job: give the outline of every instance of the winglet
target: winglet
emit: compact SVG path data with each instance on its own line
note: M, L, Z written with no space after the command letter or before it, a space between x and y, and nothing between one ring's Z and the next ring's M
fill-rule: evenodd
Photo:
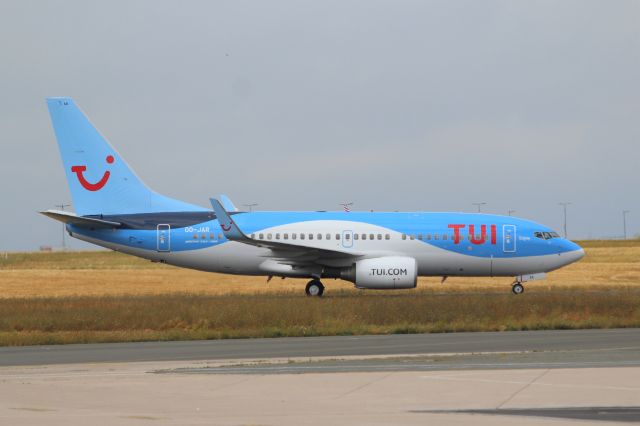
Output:
M210 201L215 212L223 232L226 238L231 241L236 241L247 242L252 240L246 235L242 232L229 215L222 205L218 200L214 198L210 198Z
M220 198L221 203L226 210L229 211L236 212L239 210L238 209L233 203L229 197L223 194L221 194L219 198Z

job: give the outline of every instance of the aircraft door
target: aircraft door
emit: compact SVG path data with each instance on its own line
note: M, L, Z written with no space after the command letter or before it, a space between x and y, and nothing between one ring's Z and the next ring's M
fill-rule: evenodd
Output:
M157 227L157 252L170 252L170 225L166 224L158 224Z
M503 225L503 252L516 252L516 225Z
M342 246L345 248L349 248L353 247L353 231L349 230L346 230L342 232L342 239L341 237L342 242Z

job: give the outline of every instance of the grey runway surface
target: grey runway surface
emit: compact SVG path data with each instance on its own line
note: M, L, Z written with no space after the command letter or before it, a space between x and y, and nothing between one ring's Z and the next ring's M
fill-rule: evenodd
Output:
M154 342L14 347L0 347L0 366L15 366L111 362L178 361L285 358L294 357L338 357L351 356L472 353L602 351L594 360L607 361L616 353L617 361L631 363L640 360L640 329L612 329L608 330L577 330L465 333L397 335L254 339L172 342Z

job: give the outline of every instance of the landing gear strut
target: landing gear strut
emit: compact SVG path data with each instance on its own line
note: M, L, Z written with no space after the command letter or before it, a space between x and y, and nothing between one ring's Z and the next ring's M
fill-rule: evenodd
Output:
M519 282L515 282L512 286L512 291L515 295L519 295L523 293L524 292L524 288L522 284Z
M320 297L323 295L324 289L324 285L317 279L312 279L306 286L306 287L305 291L307 296L313 296Z

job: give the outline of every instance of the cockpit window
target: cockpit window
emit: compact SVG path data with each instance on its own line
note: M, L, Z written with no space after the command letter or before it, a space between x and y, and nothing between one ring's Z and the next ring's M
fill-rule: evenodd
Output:
M533 235L537 238L548 240L549 239L556 238L560 238L559 234L555 232L549 232L535 231Z

